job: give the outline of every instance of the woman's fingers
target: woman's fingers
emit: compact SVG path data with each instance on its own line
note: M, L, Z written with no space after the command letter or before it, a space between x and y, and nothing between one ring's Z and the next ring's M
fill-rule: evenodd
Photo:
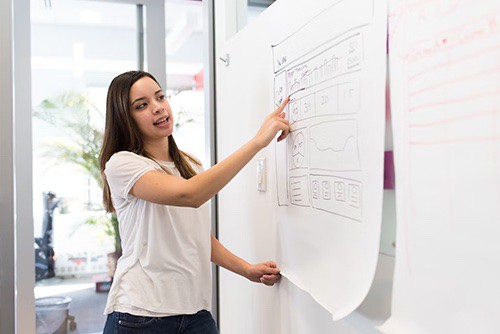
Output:
M288 126L283 130L282 131L282 132L278 138L277 141L279 142L285 139L288 135L290 131L290 129Z
M269 261L264 263L266 264L266 265L272 268L277 268L277 264L273 261Z
M271 286L278 282L280 280L281 276L282 275L263 275L260 279L261 283L265 284L266 285Z
M283 111L285 107L289 100L289 97L287 97L276 110L268 115L265 120L258 132L255 138L258 145L262 148L266 147L281 130L281 132L278 141L280 141L286 138L290 130L289 127L289 122L285 118L285 114Z
M281 130L282 132L278 138L277 141L279 142L286 138L290 131L289 122L289 121L280 117L278 117L278 119L280 122L280 126L278 132Z
M286 106L290 100L290 96L286 97L280 105L274 112L273 114L276 115L280 115L283 111Z

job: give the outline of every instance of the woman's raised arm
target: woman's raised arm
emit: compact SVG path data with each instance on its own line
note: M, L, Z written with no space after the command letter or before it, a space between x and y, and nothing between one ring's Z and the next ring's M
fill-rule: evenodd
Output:
M144 174L134 185L131 190L132 195L148 201L160 204L168 205L192 207L198 207L205 203L224 187L260 150L268 145L279 132L281 132L278 141L285 139L289 132L289 124L285 117L284 109L290 98L286 98L283 102L277 109L267 116L255 137L248 142L224 160L203 172L187 180L155 171L151 171Z

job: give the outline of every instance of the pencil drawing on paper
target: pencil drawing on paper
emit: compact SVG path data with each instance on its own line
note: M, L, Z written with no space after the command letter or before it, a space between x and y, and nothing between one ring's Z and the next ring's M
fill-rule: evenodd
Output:
M274 101L277 106L289 95L290 101L287 107L287 117L291 126L291 132L282 148L276 150L278 203L281 206L307 207L361 222L363 202L362 194L363 186L361 180L351 176L362 171L358 132L358 120L360 109L360 100L361 74L363 70L363 35L360 29L352 29L309 51L296 57L286 54L287 45L278 44L273 46L273 55L280 58L275 60L274 89Z

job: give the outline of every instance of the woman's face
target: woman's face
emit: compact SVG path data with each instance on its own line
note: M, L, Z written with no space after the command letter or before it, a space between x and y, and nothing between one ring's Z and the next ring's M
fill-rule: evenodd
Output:
M161 139L167 137L173 133L173 121L172 112L169 104L164 95L163 91L155 81L148 77L143 77L134 83L130 89L130 99L129 104L132 117L136 123L142 136L143 140L148 141Z

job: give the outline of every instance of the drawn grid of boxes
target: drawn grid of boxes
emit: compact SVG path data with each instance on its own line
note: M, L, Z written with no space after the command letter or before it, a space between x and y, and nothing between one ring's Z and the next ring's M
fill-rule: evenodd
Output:
M293 205L301 207L310 207L358 221L362 219L362 181L339 176L361 171L361 167L358 143L358 114L360 107L360 74L362 70L363 53L361 32L351 32L330 41L295 59L291 59L282 53L277 57L275 50L279 45L272 46L275 59L274 100L276 105L280 104L287 95L291 96L287 109L287 116L291 125L291 132L287 139L286 150L277 150L277 166L278 200L279 205Z

